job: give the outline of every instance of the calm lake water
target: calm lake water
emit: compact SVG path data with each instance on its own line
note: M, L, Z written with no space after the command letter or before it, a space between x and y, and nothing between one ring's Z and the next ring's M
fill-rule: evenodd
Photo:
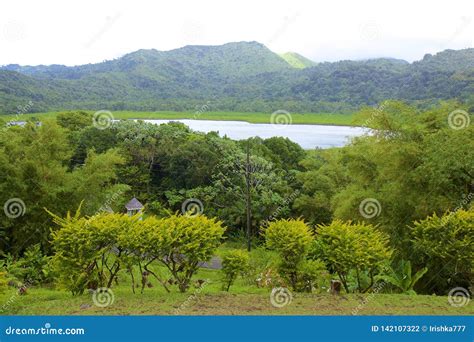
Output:
M318 125L299 125L295 124L287 125L261 124L256 124L240 121L223 121L201 120L184 120L143 120L146 122L157 124L167 123L171 121L176 121L181 122L188 126L193 130L207 133L213 131L218 131L220 136L226 136L232 139L237 140L258 136L264 139L277 136L286 137L297 143L305 149L338 147L343 146L349 142L350 138L360 136L368 131L361 127L338 126Z

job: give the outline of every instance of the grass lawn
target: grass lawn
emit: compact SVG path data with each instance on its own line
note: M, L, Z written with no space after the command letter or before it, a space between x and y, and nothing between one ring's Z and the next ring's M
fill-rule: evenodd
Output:
M169 295L155 280L152 288L146 288L142 295L137 288L136 295L132 293L126 274L122 276L120 285L113 288L114 302L105 308L97 307L94 303L91 294L87 293L81 296L74 297L67 291L42 288L30 288L27 295L19 296L13 288L0 295L0 306L1 314L5 315L352 315L355 309L358 315L474 315L474 306L472 302L465 306L457 308L450 305L447 297L418 295L414 296L395 294L343 294L336 297L325 292L317 294L293 294L293 300L287 305L281 308L273 307L270 301L270 289L247 285L241 279L228 293L221 291L218 270L201 269L195 279L209 279L210 283L199 289L193 286L187 293L179 293L175 287Z
M112 112L115 119L188 119L211 120L221 120L244 121L252 123L270 123L271 113L253 113L231 112L206 112L201 114L192 112L144 112L122 111ZM301 114L297 113L291 113L292 124L312 124L335 125L355 125L353 114L310 113ZM25 120L32 117L40 118L43 117L55 117L59 112L50 112L46 113L24 114L17 118L13 115L5 115L0 117L5 120ZM94 113L92 110L88 112Z

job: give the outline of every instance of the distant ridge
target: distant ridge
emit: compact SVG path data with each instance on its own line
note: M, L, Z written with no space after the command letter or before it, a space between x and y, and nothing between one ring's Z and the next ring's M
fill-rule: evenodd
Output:
M426 55L422 60L412 63L390 58L382 58L359 61L348 61L315 63L297 53L276 54L259 42L233 42L217 46L187 46L170 51L140 50L127 54L120 58L100 63L69 67L60 65L34 66L7 65L0 68L0 113L14 113L29 103L28 110L32 112L74 109L142 110L147 111L161 110L196 111L206 103L207 110L243 111L248 112L272 112L280 108L294 112L345 112L352 111L364 105L374 105L386 99L399 99L424 105L451 98L468 99L474 92L474 49L448 50L432 55Z

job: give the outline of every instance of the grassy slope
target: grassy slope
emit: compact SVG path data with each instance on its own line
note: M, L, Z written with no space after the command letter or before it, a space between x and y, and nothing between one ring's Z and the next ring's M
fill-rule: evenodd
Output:
M472 302L463 307L458 308L448 305L447 297L429 296L412 296L393 294L362 295L358 294L335 296L326 293L314 294L294 294L293 301L283 308L274 308L269 301L270 289L264 289L246 285L240 281L228 293L220 291L219 271L204 270L197 276L202 279L211 279L211 283L203 288L201 292L193 288L187 293L181 294L174 288L171 294L166 294L163 288L153 281L154 287L145 289L144 294L132 294L130 286L125 283L113 288L114 298L113 304L105 308L96 307L93 303L91 295L87 294L73 298L68 292L48 289L29 289L28 294L24 296L16 296L14 289L0 295L0 303L6 303L12 297L11 303L2 314L15 315L129 315L246 315L351 315L365 299L368 304L360 306L357 315L467 315L474 314L474 306Z
M230 112L207 112L202 114L191 112L144 112L122 111L113 112L114 118L119 119L188 119L211 120L225 120L244 121L252 123L270 123L271 113L252 113ZM336 125L354 125L354 116L350 114L312 113L300 114L291 114L292 124L313 124ZM16 118L15 115L2 115L0 118L6 121L11 120L26 120L32 117L40 118L45 117L53 117L57 115L57 112L52 112L48 113L44 113L26 114Z
M293 52L289 52L281 54L280 53L280 57L284 59L288 64L295 68L302 69L308 67L310 67L316 65L316 63L310 60L303 56Z

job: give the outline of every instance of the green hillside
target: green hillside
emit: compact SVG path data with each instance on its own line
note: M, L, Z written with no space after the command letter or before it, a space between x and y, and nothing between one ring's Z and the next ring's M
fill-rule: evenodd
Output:
M301 55L294 52L287 52L279 55L282 58L291 66L298 69L302 69L316 65L316 63Z
M351 112L365 105L374 105L386 99L395 98L422 105L429 105L445 99L466 99L474 93L474 49L449 50L428 56L414 63L388 58L384 58L361 61L344 61L308 66L309 60L297 54L285 54L285 59L258 42L238 42L215 46L189 46L169 51L139 50L117 59L100 63L69 67L60 65L42 66L30 66L10 65L0 67L0 113L14 113L29 103L29 112L42 112L82 108L92 110L100 109L142 111L196 111L205 106L207 111L225 111L270 113L278 109L283 109L293 112L309 112L344 113Z

